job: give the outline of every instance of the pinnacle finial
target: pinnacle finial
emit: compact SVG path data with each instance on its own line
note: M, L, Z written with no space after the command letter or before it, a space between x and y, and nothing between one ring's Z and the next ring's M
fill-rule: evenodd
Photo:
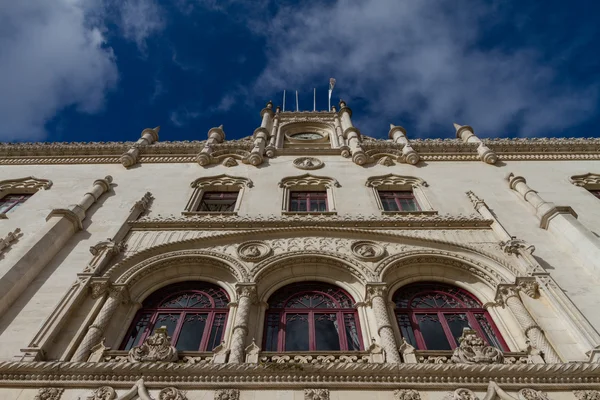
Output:
M219 129L223 129L223 124L220 124L222 125L219 125L218 129L219 127Z
M463 126L456 123L452 124L454 125L454 127L457 131Z
M390 123L390 129L392 129L396 126L394 124Z
M154 129L155 132L158 133L159 133L161 127L160 126L156 126Z

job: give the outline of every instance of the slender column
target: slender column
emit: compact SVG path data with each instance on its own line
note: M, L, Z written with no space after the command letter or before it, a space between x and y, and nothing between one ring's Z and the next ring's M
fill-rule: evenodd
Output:
M121 156L121 162L125 167L129 167L137 163L139 158L140 147L150 145L155 142L159 140L158 134L160 130L160 126L155 127L157 128L152 129L148 128L143 130L140 138L126 153Z
M386 362L391 363L401 363L399 352L395 339L393 329L389 317L386 305L386 301L384 297L387 291L385 284L375 283L371 283L367 285L366 292L366 297L367 301L371 306L375 315L377 327L377 331L380 337L382 346L385 350L386 354Z
M546 337L543 331L535 321L519 297L519 291L526 290L528 295L532 296L536 296L537 290L537 285L533 282L527 281L531 284L522 287L519 285L499 285L497 290L496 301L500 304L507 305L521 326L526 336L534 347L542 351L546 363L561 363L562 361L560 357L556 352Z
M352 112L350 108L346 106L346 103L341 99L339 104L340 108L338 114L340 118L344 137L351 153L353 162L358 165L364 165L367 161L367 157L361 144L359 131L353 125L351 119Z
M92 347L99 343L102 338L106 328L118 306L122 303L127 301L127 291L125 286L107 286L108 295L101 293L95 293L94 297L105 296L105 302L102 308L92 324L88 328L88 330L71 361L80 362L85 362L88 358Z
M262 121L260 127L255 130L253 134L254 140L254 146L250 154L247 158L247 163L256 166L261 165L264 159L263 155L268 141L271 134L271 130L273 123L273 119L274 113L272 109L273 107L273 103L269 101L266 106L261 112Z
M414 150L410 144L406 135L406 131L403 127L390 124L390 130L388 135L395 143L403 145L402 152L402 159L398 161L403 161L412 165L417 164L420 158L418 153Z
M230 351L229 363L243 363L245 358L245 339L248 334L248 326L250 313L252 304L256 301L256 289L255 284L244 284L242 283L237 285L238 303L232 335Z
M276 153L277 144L277 140L279 133L279 128L280 118L279 120L280 107L276 107L275 114L273 118L273 123L271 133L269 140L269 143L265 149L265 154L270 158L274 157Z
M341 123L340 118L338 113L335 113L334 117L334 121L335 135L337 138L338 147L339 147L341 151L341 155L346 158L349 158L351 154L350 152L350 148L346 145L344 137ZM331 110L335 111L335 107L333 105Z
M208 138L202 151L197 155L196 160L201 166L209 165L212 161L213 144L222 143L225 139L225 134L223 130L223 124L218 127L211 128L208 132Z
M456 136L464 142L462 143L477 143L478 145L477 151L480 159L484 162L488 164L494 164L497 162L498 158L495 152L488 148L474 133L473 128L467 125L463 126L455 123L454 126L456 130Z

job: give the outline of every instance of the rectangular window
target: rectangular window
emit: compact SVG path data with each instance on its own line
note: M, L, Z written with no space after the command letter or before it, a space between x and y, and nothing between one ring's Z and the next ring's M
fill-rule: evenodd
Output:
M234 212L236 203L237 202L238 192L205 192L202 197L202 199L198 211L213 212Z
M407 212L416 211L420 211L420 208L416 200L412 191L378 191L384 211L402 211Z
M33 195L31 194L9 194L0 199L0 214L4 214L13 211L20 206Z
M600 190L589 190L589 192L595 196L600 199Z
M328 211L327 202L327 191L299 192L292 191L290 194L290 200L289 211L296 212L324 212Z

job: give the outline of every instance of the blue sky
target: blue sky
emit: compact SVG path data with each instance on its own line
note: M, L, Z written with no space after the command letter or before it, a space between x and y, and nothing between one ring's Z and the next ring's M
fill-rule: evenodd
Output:
M277 0L32 0L18 1L0 0L0 87L4 91L0 103L0 141L115 141L136 140L143 128L161 125L160 140L204 140L209 127L223 124L228 139L249 136L260 123L259 111L269 99L280 105L283 88L288 90L287 110L293 107L293 90L300 90L300 109L312 110L312 89L317 88L317 109L326 109L328 78L337 78L333 99L344 98L355 113L353 119L364 135L386 138L390 123L406 127L410 138L454 137L452 122L472 125L480 137L553 136L600 137L600 81L600 3L586 0L489 0Z

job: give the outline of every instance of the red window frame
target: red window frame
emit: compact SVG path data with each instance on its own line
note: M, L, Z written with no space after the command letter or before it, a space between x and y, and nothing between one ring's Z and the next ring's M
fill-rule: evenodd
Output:
M0 213L5 214L12 211L27 201L33 194L29 193L9 193L0 199L0 209L4 206L8 205L8 207L2 211Z
M289 207L289 211L298 212L327 212L328 210L327 191L309 191L305 192L299 191L291 191L290 194ZM317 209L312 209L311 200L316 200L319 204L324 204L325 208L324 210L320 209L321 207L317 204ZM305 205L306 210L299 210L302 201ZM296 202L296 207L293 206L294 202Z
M455 349L458 345L446 319L447 315L465 314L470 327L475 330L487 345L496 345L488 340L488 335L492 335L491 339L495 340L501 351L508 351L508 347L487 311L483 308L482 303L466 290L450 285L432 282L419 282L398 289L392 298L396 305L395 312L396 320L401 331L400 316L407 316L410 323L415 340L406 336L407 341L419 350L428 350L427 346L416 317L424 315L436 315L451 348ZM458 307L413 307L414 299L428 295L430 295L439 299L443 297L450 298ZM491 332L486 332L478 320L477 316L485 321Z
M210 351L221 343L223 339L228 318L228 310L229 297L223 288L206 282L185 282L170 285L162 288L151 295L144 301L143 306L136 314L120 347L123 350L128 350L143 343L152 333L160 325L155 324L160 315L179 315L174 331L170 333L172 345L176 347L180 336L182 327L188 315L201 314L206 314L206 320L198 349L194 350L180 350L184 351ZM201 295L210 300L211 307L163 307L162 304L172 301L183 295L195 295ZM140 322L145 322L142 335L136 334L136 339L130 343L131 338ZM221 329L221 334L214 338L212 345L209 341L212 335L212 331L215 326Z
M420 205L418 203L412 191L378 191L378 192L384 211L421 211ZM407 210L403 209L403 205L401 200L411 200L417 210ZM386 200L390 200L395 204L398 209L396 210L386 209L387 205Z
M362 351L364 347L357 309L347 305L354 304L354 300L347 292L335 286L319 282L303 282L285 286L273 294L268 301L269 307L265 315L265 326L263 344L264 351L271 351L286 352L286 324L288 315L306 314L308 319L309 345L308 351L317 351L315 324L314 325L315 316L330 314L334 315L339 327L339 351ZM336 307L285 307L294 300L306 295L315 295L320 295ZM347 326L348 320L354 328L357 338L358 349L349 349ZM277 328L276 350L272 343L268 343L269 327Z
M208 191L203 193L200 203L198 207L198 211L207 212L233 212L238 199L239 192L237 191L230 192L212 191ZM221 207L217 210L210 210L210 205L205 202L211 200L224 201L219 205L227 207ZM228 205L227 201L230 202Z
M600 190L596 189L592 190L587 190L592 194L597 198L600 199Z

